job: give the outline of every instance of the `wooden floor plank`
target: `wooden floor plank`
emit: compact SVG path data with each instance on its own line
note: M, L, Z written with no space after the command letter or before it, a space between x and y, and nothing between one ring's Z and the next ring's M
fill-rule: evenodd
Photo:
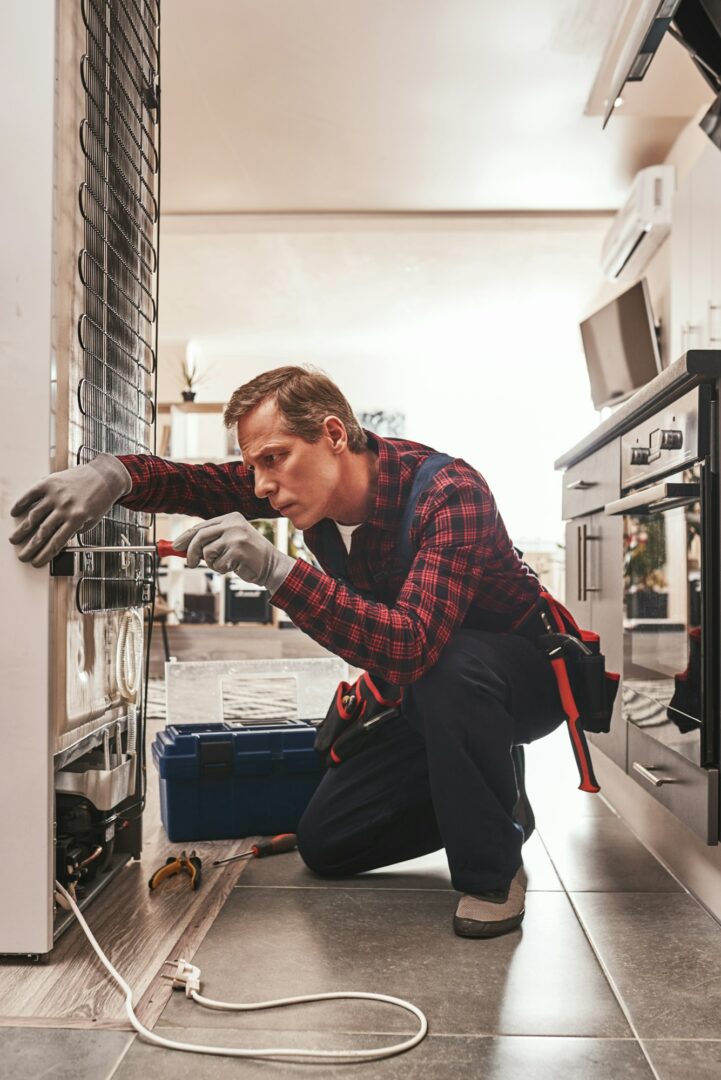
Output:
M222 868L211 868L212 861L249 849L253 839L193 844L203 861L204 881L197 895L190 891L186 874L166 881L157 893L149 893L147 882L153 871L185 845L169 843L161 823L157 774L148 751L156 733L164 724L164 707L150 710L147 735L147 800L143 820L143 848L141 861L126 865L83 913L103 950L133 990L136 1010L146 1026L153 1026L172 992L171 984L159 978L164 961L181 955L190 960L249 860L242 860ZM74 922L62 935L45 964L31 964L25 961L0 960L0 1026L129 1029L122 993L104 969L79 926ZM326 656L331 655L296 628L280 631L261 626L225 627L187 625L169 628L171 652L183 660L283 657ZM164 676L161 635L154 633L151 675Z
M146 882L170 854L177 854L183 845L169 843L160 819L157 773L149 764L142 858L129 863L83 913L105 954L134 991L134 1001L140 1004L140 1019L147 1025L156 1022L172 990L171 984L158 980L164 961L178 956L181 946L186 959L190 960L249 860L241 860L224 867L211 867L211 861L249 850L253 839L193 843L203 863L203 883L197 893L191 892L185 873L167 880L152 894ZM0 964L0 1026L39 1026L131 1028L125 1013L124 997L94 953L80 926L74 922L58 940L46 964L6 961ZM148 743L162 723L149 724Z

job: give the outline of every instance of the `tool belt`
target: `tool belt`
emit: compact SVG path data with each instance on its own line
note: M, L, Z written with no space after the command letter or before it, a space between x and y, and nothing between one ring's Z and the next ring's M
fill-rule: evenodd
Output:
M566 608L544 590L534 605L510 631L527 639L548 657L558 687L561 706L565 714L572 746L580 778L579 789L596 794L599 790L584 732L607 733L609 729L620 676L606 671L598 634L580 628ZM318 726L314 746L327 765L333 768L365 749L381 726L399 713L402 691L364 672L355 683L340 682L323 723Z
M595 776L584 732L608 733L620 676L605 670L605 659L600 650L600 637L594 632L581 629L566 608L544 590L533 607L511 631L528 639L548 657L557 683L561 704L566 717L570 738L580 777L579 789L596 794L600 789Z
M379 727L388 720L399 714L401 695L400 689L371 676L365 671L353 684L344 681L339 684L326 716L317 729L314 747L329 767L336 766L365 749Z

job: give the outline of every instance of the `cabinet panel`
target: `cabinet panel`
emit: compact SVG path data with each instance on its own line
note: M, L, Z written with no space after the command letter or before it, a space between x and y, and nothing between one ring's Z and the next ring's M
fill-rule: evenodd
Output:
M687 348L688 328L691 323L691 206L692 202L691 181L688 176L681 180L674 196L672 212L671 251L671 307L670 362L679 358Z
M709 303L709 323L708 344L710 348L721 348L721 154L713 145L708 160L708 169L710 176L710 189L712 196L710 218L707 223L711 244L711 283Z
M620 491L620 439L615 439L568 469L563 477L562 517L566 520L600 509L607 503L619 497Z
M581 627L594 630L600 635L607 671L622 672L623 626L622 596L623 572L622 519L606 517L603 513L597 513L566 523L566 605ZM627 724L622 715L620 686L609 734L588 734L589 741L625 770L627 762Z
M584 518L567 523L565 533L565 554L566 558L565 575L565 604L580 626L586 628L590 626L591 612L591 594L583 591L584 554L583 540L585 528L587 536L591 525L591 515Z
M674 360L691 348L714 348L721 345L721 156L715 146L709 145L688 175L682 178L674 197L672 214L671 261L671 303L670 360Z
M601 636L601 647L606 659L606 670L618 673L623 669L623 519L616 517L607 517L602 513L592 515L589 525L590 542L587 563L587 576L592 591L591 596L590 627ZM610 732L606 734L589 735L590 741L622 768L627 769L627 724L622 715L620 686L619 686Z
M719 772L715 769L702 769L649 736L630 723L628 733L628 773L638 784L705 841L710 844L718 843Z
M690 241L691 246L690 277L690 329L687 335L688 347L707 348L710 334L710 303L712 268L712 225L715 196L713 185L712 161L708 153L703 153L691 173ZM716 157L719 152L712 146L708 146Z

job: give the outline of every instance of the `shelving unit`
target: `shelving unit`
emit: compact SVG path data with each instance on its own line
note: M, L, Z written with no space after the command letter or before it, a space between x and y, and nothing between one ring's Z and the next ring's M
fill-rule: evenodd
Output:
M225 430L222 420L225 403L215 402L159 403L157 411L158 455L189 464L220 463L238 461L240 453L234 431ZM176 614L184 609L185 581L189 573L182 559L168 558L166 575L168 603ZM197 519L178 515L157 515L157 535L172 539L178 536ZM226 595L225 578L231 576L214 574L214 584L217 579L215 614L219 626L226 623ZM274 541L280 550L286 551L288 542L287 521L280 519L274 523ZM272 608L272 624L277 627L283 619L282 613ZM256 593L258 588L249 584L248 589Z

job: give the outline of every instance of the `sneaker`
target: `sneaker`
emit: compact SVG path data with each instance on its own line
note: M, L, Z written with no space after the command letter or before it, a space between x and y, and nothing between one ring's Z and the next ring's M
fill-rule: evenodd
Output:
M454 930L457 935L465 937L486 938L503 935L518 927L522 922L525 911L525 897L527 877L522 865L514 877L507 889L487 892L480 894L465 894L461 896L453 921Z

